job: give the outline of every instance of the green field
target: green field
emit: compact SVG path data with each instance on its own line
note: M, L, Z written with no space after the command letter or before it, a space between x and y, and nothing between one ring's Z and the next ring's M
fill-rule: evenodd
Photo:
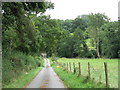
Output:
M79 62L81 63L81 72L82 76L87 76L88 74L88 62L90 63L90 67L91 77L92 80L94 77L94 81L97 82L103 82L101 83L105 84L105 75L104 66L104 62L106 62L108 67L108 78L109 86L112 88L117 88L118 86L118 59L71 59L66 58L62 58L58 59L58 62L64 63L71 62L71 66L73 71L73 62L75 62L76 70L78 70L78 61ZM76 74L78 74L78 71L77 72Z

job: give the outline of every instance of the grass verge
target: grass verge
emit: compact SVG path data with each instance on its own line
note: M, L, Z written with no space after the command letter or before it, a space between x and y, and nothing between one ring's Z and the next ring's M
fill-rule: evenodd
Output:
M105 86L101 84L96 83L92 81L88 80L84 77L80 76L82 77L76 77L78 76L70 72L64 71L64 69L62 67L58 68L56 68L56 65L53 65L53 67L54 69L61 79L62 80L64 81L65 85L67 85L68 88L105 88Z
M3 88L24 88L28 83L32 81L42 68L43 67L39 67L34 69L33 69L27 73L25 73L20 76L16 79L15 78L14 82L9 83L9 84L4 86Z
M91 79L95 78L94 79L95 82L100 82L104 84L106 83L105 80L105 71L104 62L108 63L107 64L108 72L108 79L109 87L112 88L118 88L118 63L119 59L102 59L102 58L100 59L96 58L96 59L80 58L77 59L75 58L70 59L72 58L61 58L57 61L59 62L63 64L63 63L67 63L67 62L71 63L71 68L73 73L73 62L75 63L76 71L77 75L79 71L79 67L78 62L80 62L81 66L81 75L83 76L87 76L88 74L88 61L90 64L90 70L91 74L90 72ZM67 66L66 64L65 66Z

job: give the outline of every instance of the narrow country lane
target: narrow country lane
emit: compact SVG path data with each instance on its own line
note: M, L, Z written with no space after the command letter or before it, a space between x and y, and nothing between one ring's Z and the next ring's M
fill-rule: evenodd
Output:
M34 79L26 88L66 88L66 87L60 79L53 69L50 65L49 59L45 59L47 58L43 59L45 60L45 66L44 67Z

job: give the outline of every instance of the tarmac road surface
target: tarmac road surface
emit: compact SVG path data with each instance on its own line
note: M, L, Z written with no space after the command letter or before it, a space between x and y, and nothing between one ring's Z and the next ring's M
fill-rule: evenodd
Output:
M33 80L26 88L64 88L64 90L68 89L67 88L63 83L64 82L60 80L60 79L53 69L50 65L49 59L45 58L44 61L45 59L45 63L44 67L39 73Z

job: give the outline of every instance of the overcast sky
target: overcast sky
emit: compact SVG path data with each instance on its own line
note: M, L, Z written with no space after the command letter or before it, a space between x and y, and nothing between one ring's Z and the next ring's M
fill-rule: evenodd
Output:
M73 19L77 17L79 15L94 13L105 13L105 15L107 15L111 20L112 21L117 21L118 19L118 1L120 1L120 0L48 0L55 4L55 6L53 10L47 10L45 14L50 15L51 15L51 18L60 19Z

